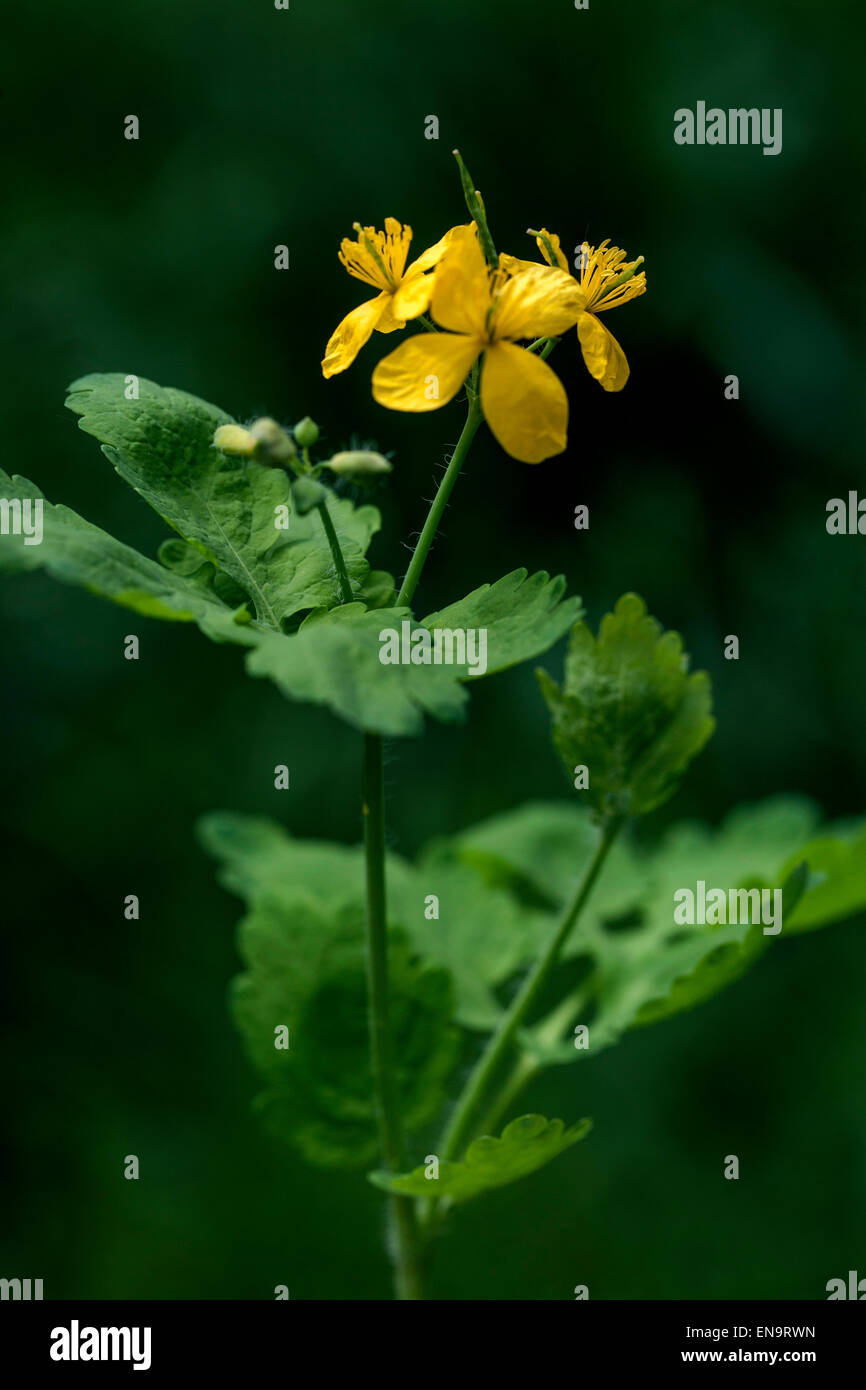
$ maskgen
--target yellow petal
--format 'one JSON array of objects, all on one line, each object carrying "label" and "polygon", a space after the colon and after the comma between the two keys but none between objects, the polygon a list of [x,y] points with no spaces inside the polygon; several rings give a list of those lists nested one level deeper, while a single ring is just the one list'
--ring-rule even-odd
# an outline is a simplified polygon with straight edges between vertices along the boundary
[{"label": "yellow petal", "polygon": [[520,272],[507,281],[498,297],[492,318],[493,335],[497,339],[533,338],[540,336],[557,336],[576,323],[586,301],[577,281],[565,271],[534,264],[531,268]]},{"label": "yellow petal", "polygon": [[481,376],[481,402],[485,417],[495,437],[506,452],[525,463],[538,463],[562,451],[567,441],[568,401],[562,384],[549,366],[534,354],[508,343],[496,343],[486,351]]},{"label": "yellow petal", "polygon": [[592,376],[608,391],[620,391],[627,382],[630,372],[626,357],[618,342],[600,320],[590,313],[583,313],[578,320],[577,329],[585,365]]},{"label": "yellow petal", "polygon": [[391,308],[394,316],[405,322],[416,318],[427,311],[430,305],[433,289],[433,276],[416,273],[410,268],[394,295]]},{"label": "yellow petal", "polygon": [[323,375],[328,378],[345,370],[353,363],[359,352],[371,336],[390,300],[390,293],[384,292],[374,298],[361,304],[344,318],[332,335],[327,345],[325,355],[321,363]]},{"label": "yellow petal", "polygon": [[504,271],[510,276],[515,275],[521,271],[536,269],[539,263],[512,256],[506,253],[499,253],[499,268]]},{"label": "yellow petal", "polygon": [[387,299],[381,318],[376,325],[376,331],[383,333],[388,333],[405,328],[406,324],[406,318],[396,316],[394,312],[395,302],[395,296],[388,292]]},{"label": "yellow petal", "polygon": [[456,235],[475,231],[475,222],[452,228],[433,246],[422,253],[413,263],[409,265],[405,273],[406,278],[414,272],[427,271],[437,265],[441,261]]},{"label": "yellow petal", "polygon": [[455,332],[477,337],[484,335],[487,312],[490,306],[490,297],[487,267],[474,228],[455,228],[451,243],[435,274],[431,308],[433,317],[438,324]]},{"label": "yellow petal", "polygon": [[552,264],[543,236],[547,238],[552,248],[557,267],[565,271],[569,271],[568,261],[561,249],[560,237],[556,234],[549,233],[546,228],[540,228],[540,234],[536,239],[538,247],[548,264]]},{"label": "yellow petal", "polygon": [[374,400],[392,410],[418,412],[432,411],[449,402],[461,388],[481,348],[480,342],[474,338],[457,334],[422,333],[407,340],[380,362],[373,373],[372,384]]}]

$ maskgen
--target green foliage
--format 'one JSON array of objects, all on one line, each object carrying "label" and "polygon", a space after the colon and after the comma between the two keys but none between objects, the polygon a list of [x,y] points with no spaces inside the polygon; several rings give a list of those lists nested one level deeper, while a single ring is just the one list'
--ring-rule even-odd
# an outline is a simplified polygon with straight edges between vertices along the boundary
[{"label": "green foliage", "polygon": [[[363,863],[360,852],[335,845],[293,841],[267,820],[220,814],[205,818],[199,829],[204,846],[223,861],[222,882],[245,899],[247,911],[239,926],[239,947],[246,969],[232,985],[232,1012],[249,1058],[267,1085],[255,1105],[270,1130],[299,1148],[310,1161],[325,1167],[359,1167],[370,1163],[377,1154],[376,1121],[368,1050],[364,945]],[[456,1062],[458,1041],[452,1022],[452,988],[446,970],[421,961],[403,931],[391,929],[389,951],[397,1089],[407,1129],[411,1131],[432,1118],[444,1100],[443,1087]],[[288,1027],[290,1047],[275,1048],[275,1028]],[[398,882],[403,868],[396,860],[389,867]]]},{"label": "green foliage", "polygon": [[246,609],[222,601],[210,587],[199,582],[197,574],[168,569],[136,552],[63,506],[53,506],[30,481],[17,475],[11,478],[0,469],[0,499],[43,499],[43,536],[40,544],[27,546],[22,535],[0,535],[0,574],[43,568],[59,581],[79,586],[142,615],[172,621],[195,622],[212,640],[248,643],[252,640]]},{"label": "green foliage", "polygon": [[504,1128],[501,1137],[483,1136],[472,1142],[461,1162],[441,1161],[437,1179],[426,1177],[423,1165],[407,1174],[395,1175],[379,1171],[370,1174],[370,1181],[384,1190],[408,1196],[429,1197],[434,1196],[458,1204],[489,1190],[514,1182],[540,1168],[583,1138],[592,1126],[587,1118],[565,1130],[562,1120],[548,1120],[537,1113],[516,1118]]},{"label": "green foliage", "polygon": [[[636,595],[623,596],[593,638],[562,578],[516,570],[420,621],[395,602],[392,576],[370,568],[365,557],[380,515],[321,488],[305,498],[283,469],[223,453],[213,446],[214,430],[231,417],[197,398],[140,379],[137,399],[126,400],[124,376],[92,375],[73,384],[68,403],[119,473],[175,531],[151,561],[61,506],[51,506],[27,480],[0,474],[3,498],[43,502],[42,541],[29,547],[15,531],[0,538],[0,571],[45,570],[146,616],[196,623],[211,639],[244,644],[249,674],[269,677],[288,698],[322,704],[355,727],[393,737],[419,734],[426,714],[447,722],[463,716],[468,681],[539,655],[571,628],[563,688],[539,672],[556,745],[570,777],[580,764],[589,769],[588,807],[532,803],[431,845],[413,863],[387,856],[389,966],[397,1093],[406,1130],[422,1128],[442,1107],[468,1034],[495,1032],[518,980],[538,955],[596,855],[602,827],[647,812],[665,802],[714,729],[707,675],[690,673],[679,636],[663,631]],[[738,810],[716,831],[693,825],[674,826],[652,853],[619,839],[563,952],[581,982],[544,995],[545,1017],[525,1022],[516,1043],[541,1067],[582,1057],[569,1032],[578,1022],[590,1024],[592,1056],[633,1029],[690,1009],[733,981],[774,943],[759,922],[681,923],[674,916],[674,894],[681,888],[783,888],[783,936],[837,920],[866,906],[866,835],[861,826],[817,834],[817,813],[803,800],[785,798]],[[238,940],[245,968],[232,987],[232,1012],[248,1055],[265,1084],[256,1104],[269,1126],[325,1167],[369,1165],[379,1148],[367,1043],[364,865],[361,849],[295,840],[265,819],[221,814],[202,822],[201,840],[220,861],[222,882],[246,902]],[[442,1162],[435,1194],[456,1203],[532,1171],[581,1138],[588,1128],[528,1115],[470,1145],[461,1162]],[[486,665],[424,660],[437,633],[485,632]],[[355,597],[345,604],[319,504],[328,507]],[[429,1181],[422,1170],[372,1179],[391,1191],[430,1196]],[[381,661],[386,629],[409,642],[410,660]],[[291,1045],[274,1046],[285,1028]],[[282,508],[289,528],[274,525]]]},{"label": "green foliage", "polygon": [[[567,803],[528,803],[465,830],[455,837],[455,851],[463,862],[473,867],[489,885],[507,888],[519,901],[545,910],[549,914],[558,913],[571,901],[594,856],[600,839],[600,830],[586,808]],[[648,883],[644,864],[636,856],[626,840],[616,840],[606,860],[604,873],[596,884],[587,911],[598,918],[616,919],[639,907],[646,897]],[[575,949],[573,941],[566,945],[566,954]]]},{"label": "green foliage", "polygon": [[823,926],[834,920],[843,920],[866,908],[866,829],[861,828],[843,835],[825,836],[809,843],[787,862],[786,868],[791,868],[795,860],[806,864],[809,873],[808,890],[794,909],[790,923],[786,922],[786,931],[801,932]]},{"label": "green foliage", "polygon": [[[123,374],[93,374],[73,382],[66,404],[80,416],[80,427],[97,439],[119,475],[221,574],[233,581],[249,598],[258,622],[277,630],[295,614],[318,606],[333,607],[342,600],[321,518],[315,511],[302,517],[292,502],[290,478],[284,470],[224,455],[212,444],[215,429],[233,421],[225,412],[189,394],[139,379],[139,399],[126,400]],[[375,507],[354,508],[350,501],[333,499],[328,505],[353,584],[358,588],[369,574],[364,554],[381,521]],[[276,507],[287,506],[291,521],[286,531],[275,527]]]},{"label": "green foliage", "polygon": [[[716,831],[692,822],[674,826],[651,852],[624,844],[615,846],[564,953],[586,961],[584,983],[520,1038],[523,1046],[541,1065],[580,1060],[616,1042],[627,1029],[662,1020],[705,1000],[736,979],[773,943],[810,925],[821,925],[866,907],[866,877],[862,865],[861,835],[849,843],[814,839],[817,809],[802,798],[786,797],[736,809]],[[534,803],[470,828],[456,838],[456,853],[490,883],[508,887],[523,902],[546,902],[552,911],[563,909],[593,856],[598,833],[587,810],[574,806]],[[695,886],[700,879],[711,888],[783,888],[783,926],[778,938],[749,923],[679,925],[674,919],[674,892]],[[562,1040],[576,1023],[590,1024],[591,1045],[588,1052]],[[836,866],[836,878],[814,872],[821,862]],[[813,871],[808,877],[799,866],[806,862]]]},{"label": "green foliage", "polygon": [[[567,581],[561,576],[552,579],[543,571],[529,577],[526,569],[518,569],[492,584],[483,585],[452,605],[422,620],[427,629],[484,629],[487,634],[487,668],[485,674],[492,674],[539,655],[560,639],[581,616],[582,604],[579,598],[563,599]],[[462,674],[469,679],[479,677],[468,667]]]},{"label": "green foliage", "polygon": [[541,688],[552,714],[554,741],[570,778],[576,766],[585,765],[589,770],[588,801],[603,820],[647,813],[671,797],[686,766],[702,748],[713,731],[710,684],[706,673],[690,674],[679,634],[665,631],[648,615],[642,598],[626,593],[602,622],[597,640],[583,622],[573,629],[566,660],[564,685],[561,691],[545,672],[538,672]]},{"label": "green foliage", "polygon": [[[247,662],[251,675],[270,677],[289,698],[323,704],[355,727],[387,736],[418,735],[422,730],[425,713],[447,723],[462,717],[467,697],[462,683],[479,674],[491,674],[541,652],[563,635],[580,608],[580,599],[562,600],[563,579],[550,580],[543,572],[528,578],[525,570],[518,570],[492,585],[484,586],[448,609],[415,623],[409,608],[378,608],[367,613],[360,602],[313,612],[290,637],[263,637]],[[413,661],[382,662],[382,634],[390,629],[411,654],[415,638],[427,643],[435,630],[477,628],[486,629],[487,672],[475,672],[464,664]],[[403,622],[411,624],[404,635]]]},{"label": "green foliage", "polygon": [[[221,864],[220,881],[248,904],[239,935],[247,971],[234,986],[234,1014],[249,1055],[269,1085],[258,1103],[268,1122],[316,1162],[331,1165],[368,1163],[375,1150],[365,1039],[363,959],[364,861],[362,848],[295,839],[266,818],[220,813],[202,820],[199,838]],[[678,924],[674,917],[674,893],[703,879],[707,888],[783,888],[783,939],[792,921],[830,920],[826,883],[814,866],[834,843],[846,863],[862,839],[851,833],[848,844],[814,836],[818,813],[809,802],[792,796],[736,809],[716,831],[691,822],[672,827],[652,852],[624,842],[615,846],[565,952],[585,965],[581,984],[519,1033],[519,1046],[541,1067],[592,1057],[631,1029],[660,1021],[701,1003],[735,980],[777,940],[758,923]],[[399,1038],[400,1088],[410,1127],[423,1123],[441,1107],[456,1055],[450,1019],[472,1033],[494,1031],[503,1015],[502,990],[535,960],[595,853],[599,831],[587,807],[534,802],[429,846],[414,865],[393,853],[386,859],[392,987]],[[487,1159],[478,1168],[467,1160],[442,1167],[436,1193],[459,1200],[489,1185]],[[292,1030],[289,1053],[273,1049],[273,1028],[282,1023]],[[578,1022],[590,1025],[590,1050],[575,1048],[571,1030]],[[849,890],[838,914],[866,906],[863,875],[858,897]],[[432,1191],[420,1172],[400,1178],[423,1196]],[[485,1138],[479,1156],[501,1142]],[[524,1170],[506,1165],[508,1182]]]},{"label": "green foliage", "polygon": [[[493,991],[532,959],[549,924],[541,914],[527,911],[508,893],[487,887],[477,873],[459,861],[447,844],[431,846],[415,866],[393,853],[387,859],[389,923],[404,933],[416,952],[433,965],[447,969],[453,983],[455,1019],[468,1029],[489,1030],[496,1026],[503,1010]],[[296,839],[268,819],[218,812],[201,820],[198,834],[205,849],[221,862],[220,883],[251,904],[284,891],[287,884],[324,904],[351,905],[360,913],[364,905],[364,861],[362,848]],[[437,917],[426,916],[425,904],[435,895]]]},{"label": "green foliage", "polygon": [[400,628],[401,621],[412,618],[409,609],[379,609],[366,613],[361,604],[350,604],[323,615],[315,612],[294,635],[263,637],[246,663],[252,676],[267,676],[288,698],[322,704],[359,729],[394,737],[420,734],[425,713],[449,722],[461,717],[467,696],[452,667],[381,663],[379,634],[385,628]]},{"label": "green foliage", "polygon": [[[379,1152],[373,1081],[369,1060],[362,912],[347,907],[336,913],[315,906],[301,895],[287,895],[256,906],[241,923],[239,946],[248,970],[234,981],[231,1009],[249,1056],[267,1084],[255,1106],[271,1133],[294,1144],[309,1161],[325,1167],[357,1168],[371,1163]],[[389,945],[391,1014],[395,1054],[395,1086],[406,1130],[411,1132],[434,1117],[444,1101],[444,1086],[457,1060],[457,1037],[451,1025],[451,991],[446,972],[418,963],[402,936],[393,932]],[[291,1047],[284,1051],[274,1048],[274,1027],[287,1025]]]},{"label": "green foliage", "polygon": [[[728,929],[735,934],[722,941],[716,933],[726,930],[717,926],[704,927],[705,941],[712,948],[700,953],[689,951],[688,958],[697,955],[697,963],[691,971],[675,977],[668,994],[645,1003],[636,1015],[634,1027],[661,1021],[705,1001],[738,979],[763,953],[772,938],[766,935],[761,923],[751,923],[743,930],[742,924]],[[806,886],[807,874],[802,862],[782,884],[782,919],[787,922]],[[663,984],[670,978],[678,964],[671,951],[662,973]],[[762,884],[749,883],[745,886],[762,888]]]},{"label": "green foliage", "polygon": [[[117,373],[88,375],[72,384],[67,402],[84,430],[96,438],[116,470],[178,534],[160,545],[158,565],[65,509],[45,503],[43,543],[27,547],[21,535],[0,536],[0,572],[43,567],[61,580],[77,584],[147,616],[194,622],[211,638],[250,646],[249,673],[270,678],[288,698],[324,705],[358,729],[394,737],[420,734],[425,714],[447,722],[462,717],[467,697],[462,683],[482,673],[478,665],[418,661],[383,663],[381,633],[409,623],[409,633],[429,645],[438,629],[484,628],[487,642],[486,672],[498,671],[544,651],[568,629],[580,612],[580,600],[563,598],[565,580],[518,570],[419,623],[408,608],[394,608],[394,580],[388,572],[370,569],[364,555],[381,521],[376,507],[355,505],[314,483],[315,497],[298,505],[297,488],[283,469],[223,453],[212,444],[215,429],[233,422],[225,412],[189,394],[139,379],[136,399],[126,399],[127,377]],[[345,604],[318,503],[324,500],[339,540],[355,601]],[[0,482],[10,500],[42,497],[31,483],[0,473]]]},{"label": "green foliage", "polygon": [[[395,895],[395,911],[401,912],[400,921],[426,956],[449,970],[455,986],[455,1016],[464,1027],[490,1032],[501,1019],[503,1007],[495,992],[535,958],[550,928],[546,914],[526,909],[508,893],[487,885],[473,868],[461,862],[447,843],[438,843],[422,853],[414,873],[410,900]],[[433,894],[438,901],[438,918],[427,921],[420,907]]]}]

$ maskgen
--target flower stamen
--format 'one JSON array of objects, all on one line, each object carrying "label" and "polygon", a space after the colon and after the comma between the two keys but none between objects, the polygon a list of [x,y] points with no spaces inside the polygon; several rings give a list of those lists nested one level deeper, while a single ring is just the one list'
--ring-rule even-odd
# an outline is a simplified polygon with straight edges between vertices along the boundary
[{"label": "flower stamen", "polygon": [[374,241],[369,234],[368,229],[362,228],[359,222],[354,222],[353,229],[358,233],[359,242],[363,241],[364,246],[381,273],[386,287],[392,290],[396,289],[396,281],[386,266]]}]

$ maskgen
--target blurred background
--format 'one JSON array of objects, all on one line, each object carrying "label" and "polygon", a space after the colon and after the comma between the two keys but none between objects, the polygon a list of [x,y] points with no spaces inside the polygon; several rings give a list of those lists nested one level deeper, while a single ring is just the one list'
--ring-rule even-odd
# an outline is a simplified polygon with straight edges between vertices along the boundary
[{"label": "blurred background", "polygon": [[[463,420],[459,404],[427,418],[389,414],[371,400],[370,371],[396,341],[377,336],[350,373],[325,383],[317,366],[332,328],[363,296],[335,259],[354,222],[409,221],[419,252],[465,215],[451,149],[459,145],[485,198],[498,248],[532,256],[528,225],[559,231],[565,247],[606,238],[647,259],[648,294],[606,318],[627,353],[633,375],[622,395],[607,395],[587,376],[572,334],[553,359],[572,399],[569,451],[535,469],[508,459],[482,431],[423,579],[420,605],[428,612],[519,565],[565,573],[595,624],[622,591],[635,588],[713,677],[719,730],[676,798],[641,829],[648,841],[684,815],[717,823],[733,805],[783,791],[808,792],[831,819],[865,812],[866,538],[826,535],[826,500],[863,488],[861,397],[863,277],[849,267],[862,245],[859,11],[787,0],[697,4],[596,0],[583,12],[564,0],[440,0],[434,5],[295,0],[288,12],[235,0],[145,0],[130,8],[91,0],[83,12],[18,8],[8,21],[2,92],[7,205],[0,245],[6,304],[2,380],[3,464],[150,555],[166,532],[62,407],[66,384],[86,371],[129,371],[210,399],[238,416],[315,417],[334,448],[366,439],[395,454],[373,564],[399,570]],[[387,1298],[380,1198],[362,1175],[320,1175],[268,1140],[248,1112],[256,1087],[224,1011],[240,905],[217,887],[192,830],[201,813],[219,808],[274,814],[296,834],[358,840],[359,737],[334,719],[245,679],[237,650],[212,647],[190,627],[149,623],[37,575],[0,586],[2,646],[3,1180],[0,1275],[44,1278],[46,1297],[269,1298],[279,1282],[296,1298]],[[439,1299],[568,1299],[579,1282],[596,1298],[824,1298],[827,1279],[866,1268],[866,1029],[864,920],[794,940],[701,1010],[631,1036],[595,1062],[554,1072],[528,1092],[526,1109],[596,1120],[592,1139],[536,1176],[467,1208],[440,1250],[433,1291]],[[388,749],[389,838],[400,852],[529,799],[568,796],[530,666],[476,686],[467,722]],[[696,104],[783,108],[784,148],[675,146],[673,112]],[[140,632],[141,660],[122,660],[124,634]],[[275,763],[291,765],[291,793],[273,790]],[[741,1181],[721,1180],[726,1153],[741,1155]],[[125,894],[141,895],[141,921],[123,920]],[[122,1180],[127,1153],[140,1155],[141,1181]],[[740,661],[723,661],[723,638],[740,636]],[[573,530],[577,504],[590,506],[590,531]],[[290,247],[290,270],[274,270],[274,245]],[[125,115],[140,117],[140,140],[123,139]],[[740,400],[724,399],[726,375],[739,376]],[[439,117],[439,141],[423,137],[429,114]]]}]

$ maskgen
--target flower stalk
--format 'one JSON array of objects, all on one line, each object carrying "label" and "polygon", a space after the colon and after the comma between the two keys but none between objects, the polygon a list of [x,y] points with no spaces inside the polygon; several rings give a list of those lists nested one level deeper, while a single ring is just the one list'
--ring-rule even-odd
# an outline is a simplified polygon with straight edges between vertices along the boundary
[{"label": "flower stalk", "polygon": [[433,501],[396,601],[396,607],[410,604],[413,598],[434,539],[452,491],[483,417],[477,397],[472,397],[464,427]]},{"label": "flower stalk", "polygon": [[351,603],[354,597],[343,554],[335,528],[327,506],[327,497],[317,505],[317,510],[321,518],[331,551],[339,581],[343,603]]}]

